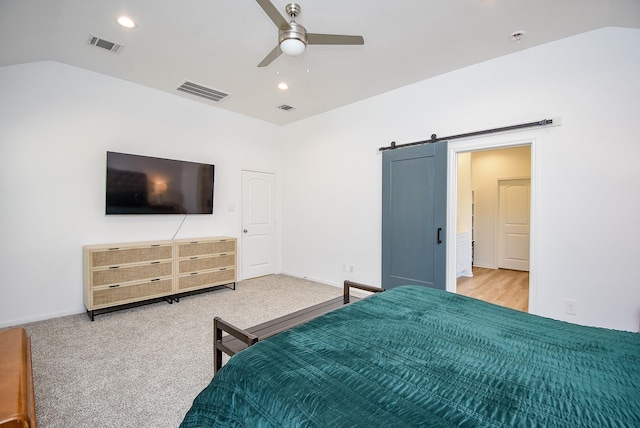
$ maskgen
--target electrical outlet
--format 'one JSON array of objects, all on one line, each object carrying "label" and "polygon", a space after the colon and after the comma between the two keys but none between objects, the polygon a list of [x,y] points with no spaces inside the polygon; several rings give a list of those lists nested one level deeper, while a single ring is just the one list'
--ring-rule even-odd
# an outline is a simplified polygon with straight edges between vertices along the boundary
[{"label": "electrical outlet", "polygon": [[355,271],[354,265],[350,265],[349,268],[350,273],[354,273]]},{"label": "electrical outlet", "polygon": [[344,262],[342,262],[342,272],[345,272],[346,274],[347,270],[347,264]]},{"label": "electrical outlet", "polygon": [[576,300],[569,299],[565,299],[565,313],[573,315],[577,315],[577,304]]}]

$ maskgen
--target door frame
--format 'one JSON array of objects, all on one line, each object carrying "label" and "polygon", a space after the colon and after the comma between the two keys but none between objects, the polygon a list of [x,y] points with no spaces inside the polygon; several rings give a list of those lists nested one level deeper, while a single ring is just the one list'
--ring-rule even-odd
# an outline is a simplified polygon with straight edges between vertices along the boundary
[{"label": "door frame", "polygon": [[[456,228],[451,226],[457,224],[457,195],[458,153],[464,153],[485,150],[523,146],[529,146],[531,151],[531,187],[530,250],[529,283],[529,313],[536,313],[537,307],[537,259],[538,249],[537,228],[538,196],[537,192],[538,186],[538,179],[537,151],[540,137],[534,135],[529,131],[525,134],[517,137],[507,134],[500,134],[493,136],[484,136],[449,142],[448,151],[447,210],[447,222],[450,226],[447,230],[447,242],[456,242]],[[446,291],[457,293],[456,262],[455,246],[449,244],[447,248],[446,267]]]}]

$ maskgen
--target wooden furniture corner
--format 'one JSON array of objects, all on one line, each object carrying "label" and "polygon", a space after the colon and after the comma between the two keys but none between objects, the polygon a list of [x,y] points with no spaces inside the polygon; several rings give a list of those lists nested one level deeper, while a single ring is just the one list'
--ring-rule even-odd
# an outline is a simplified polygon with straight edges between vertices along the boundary
[{"label": "wooden furniture corner", "polygon": [[0,428],[7,428],[19,427],[24,428],[36,428],[35,399],[33,381],[30,339],[23,328],[11,328],[4,330],[0,330]]}]

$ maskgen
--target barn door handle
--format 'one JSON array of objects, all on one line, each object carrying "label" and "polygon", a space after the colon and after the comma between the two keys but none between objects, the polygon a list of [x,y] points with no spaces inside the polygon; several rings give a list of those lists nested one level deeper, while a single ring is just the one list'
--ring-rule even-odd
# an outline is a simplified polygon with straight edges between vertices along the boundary
[{"label": "barn door handle", "polygon": [[441,244],[442,242],[441,236],[442,228],[438,228],[437,231],[437,244]]}]

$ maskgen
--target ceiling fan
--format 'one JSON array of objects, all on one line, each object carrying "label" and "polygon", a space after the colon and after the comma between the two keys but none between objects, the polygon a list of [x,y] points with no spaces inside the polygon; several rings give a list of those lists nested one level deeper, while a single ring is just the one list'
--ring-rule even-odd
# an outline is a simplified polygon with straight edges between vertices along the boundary
[{"label": "ceiling fan", "polygon": [[295,56],[301,54],[306,49],[307,45],[364,45],[364,38],[360,36],[308,33],[303,26],[295,22],[295,18],[301,11],[300,5],[293,3],[286,5],[286,13],[292,18],[289,22],[283,17],[269,0],[256,0],[257,2],[279,29],[278,40],[278,44],[258,65],[258,67],[265,67],[275,60],[280,54],[285,53],[286,55]]}]

